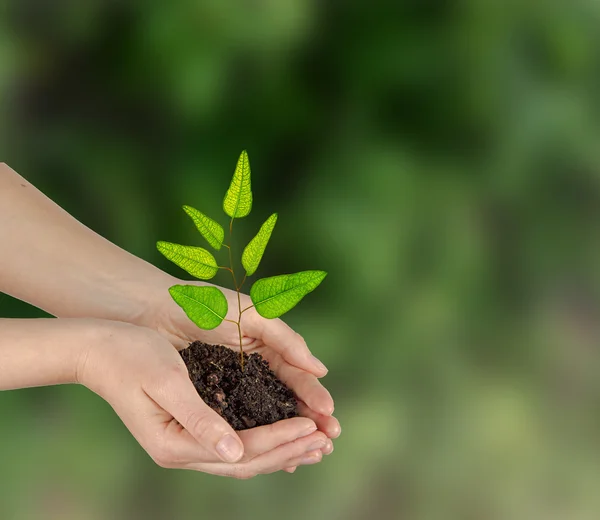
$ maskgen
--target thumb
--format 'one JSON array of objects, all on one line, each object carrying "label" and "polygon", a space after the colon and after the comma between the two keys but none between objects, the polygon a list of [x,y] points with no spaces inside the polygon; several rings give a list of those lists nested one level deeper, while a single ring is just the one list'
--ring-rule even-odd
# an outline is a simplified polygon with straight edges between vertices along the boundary
[{"label": "thumb", "polygon": [[288,363],[313,374],[317,377],[322,377],[326,375],[328,371],[324,364],[312,355],[304,339],[283,321],[279,319],[266,319],[261,317],[256,313],[253,319],[248,320],[247,325],[249,334],[262,339],[263,342],[282,356]]},{"label": "thumb", "polygon": [[184,365],[182,370],[176,370],[171,372],[170,376],[162,380],[160,387],[148,395],[160,406],[178,421],[198,443],[212,460],[205,462],[226,462],[231,463],[239,461],[244,453],[244,447],[239,437],[230,425],[217,413],[208,406],[200,397],[188,376]]}]

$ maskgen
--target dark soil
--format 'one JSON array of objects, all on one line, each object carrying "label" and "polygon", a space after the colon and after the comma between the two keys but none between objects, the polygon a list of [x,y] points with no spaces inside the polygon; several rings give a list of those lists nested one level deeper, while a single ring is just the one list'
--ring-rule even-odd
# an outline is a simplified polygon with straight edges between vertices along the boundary
[{"label": "dark soil", "polygon": [[267,361],[258,354],[244,355],[244,370],[241,369],[239,352],[223,346],[208,345],[197,340],[180,353],[188,369],[190,378],[202,399],[219,414],[237,431],[273,423],[284,419],[298,416],[296,399],[293,392],[285,386],[270,369]]}]

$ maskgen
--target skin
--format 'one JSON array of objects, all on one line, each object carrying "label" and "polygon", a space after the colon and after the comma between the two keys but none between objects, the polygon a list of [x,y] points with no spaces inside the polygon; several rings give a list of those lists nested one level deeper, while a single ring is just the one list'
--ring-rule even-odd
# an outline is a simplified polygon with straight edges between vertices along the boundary
[{"label": "skin", "polygon": [[[108,401],[130,431],[157,464],[171,468],[181,468],[243,479],[280,470],[293,472],[298,465],[314,464],[333,451],[332,440],[341,433],[339,422],[332,416],[334,405],[329,393],[318,380],[328,372],[321,362],[312,356],[304,340],[281,320],[264,320],[252,308],[243,314],[241,326],[245,353],[257,352],[266,357],[275,373],[294,390],[301,402],[301,417],[240,432],[236,432],[197,395],[178,352],[195,339],[239,349],[237,326],[227,321],[212,331],[198,329],[168,295],[168,287],[181,283],[209,284],[179,280],[119,248],[80,223],[7,166],[0,163],[0,242],[9,254],[0,255],[0,291],[40,307],[59,319],[31,320],[0,320],[0,389],[68,383],[81,383]],[[234,320],[238,294],[222,288],[229,301]],[[249,297],[242,294],[242,307],[251,306]]]}]

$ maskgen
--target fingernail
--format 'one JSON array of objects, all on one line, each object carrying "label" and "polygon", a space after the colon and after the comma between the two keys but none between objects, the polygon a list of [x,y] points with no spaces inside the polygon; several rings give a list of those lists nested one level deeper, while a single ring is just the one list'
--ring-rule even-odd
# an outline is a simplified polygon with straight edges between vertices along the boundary
[{"label": "fingernail", "polygon": [[330,435],[328,435],[332,438],[337,438],[341,435],[342,429],[341,431],[341,427],[339,424],[337,425],[329,431]]},{"label": "fingernail", "polygon": [[230,434],[226,434],[219,442],[216,447],[216,450],[220,457],[226,462],[235,462],[239,460],[243,453],[243,448],[239,442]]},{"label": "fingernail", "polygon": [[313,355],[311,355],[311,359],[312,359],[314,365],[321,370],[324,371],[328,372],[328,370],[326,366],[317,358]]},{"label": "fingernail", "polygon": [[320,451],[316,451],[306,455],[302,458],[300,463],[303,465],[307,465],[314,464],[320,462],[321,458],[321,453]]},{"label": "fingernail", "polygon": [[329,439],[326,443],[324,449],[323,447],[323,452],[325,455],[329,455],[334,451],[334,447],[332,441],[330,440]]}]

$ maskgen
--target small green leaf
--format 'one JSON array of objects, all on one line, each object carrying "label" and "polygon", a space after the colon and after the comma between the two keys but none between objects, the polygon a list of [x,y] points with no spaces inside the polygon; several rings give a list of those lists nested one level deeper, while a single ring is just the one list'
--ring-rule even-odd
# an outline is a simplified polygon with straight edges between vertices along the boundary
[{"label": "small green leaf", "polygon": [[191,217],[198,230],[211,246],[217,250],[220,250],[222,246],[224,238],[224,231],[222,226],[218,223],[194,208],[186,205],[182,206],[186,213]]},{"label": "small green leaf", "polygon": [[206,330],[210,330],[215,328],[221,324],[227,314],[228,308],[228,304],[225,296],[217,287],[210,286],[180,285],[176,285],[169,288],[169,292],[174,300],[184,311],[189,318],[193,322],[199,327]]},{"label": "small green leaf", "polygon": [[242,264],[245,269],[248,277],[254,274],[258,267],[277,221],[277,213],[274,213],[264,222],[256,236],[250,241],[244,250],[242,256]]},{"label": "small green leaf", "polygon": [[159,241],[156,248],[168,259],[186,271],[193,276],[200,279],[207,280],[213,278],[217,273],[219,268],[215,259],[211,253],[203,248],[188,246]]},{"label": "small green leaf", "polygon": [[261,279],[255,282],[251,289],[250,293],[251,299],[258,313],[262,316],[270,319],[279,317],[290,310],[300,302],[303,297],[315,289],[323,280],[327,274],[326,272],[312,270],[286,275],[282,275]]},{"label": "small green leaf", "polygon": [[251,211],[253,199],[251,189],[251,171],[247,152],[244,150],[239,157],[230,186],[226,193],[223,204],[224,211],[229,216],[233,218],[238,218],[247,216]]}]

